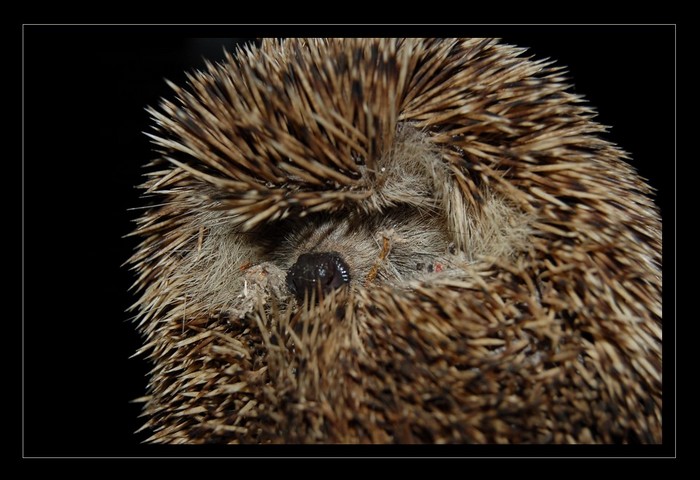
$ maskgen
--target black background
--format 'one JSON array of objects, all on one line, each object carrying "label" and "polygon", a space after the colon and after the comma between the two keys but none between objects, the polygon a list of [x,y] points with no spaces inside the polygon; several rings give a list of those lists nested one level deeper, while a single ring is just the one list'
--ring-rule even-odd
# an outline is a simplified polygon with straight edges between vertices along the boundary
[{"label": "black background", "polygon": [[[133,433],[141,426],[140,407],[129,402],[145,393],[148,364],[141,358],[129,359],[141,342],[126,310],[135,299],[127,290],[134,278],[124,264],[134,249],[137,240],[122,237],[131,231],[136,213],[127,209],[140,205],[135,185],[141,182],[142,166],[153,157],[144,132],[150,124],[144,108],[170,93],[164,78],[183,85],[186,71],[204,67],[203,57],[216,61],[238,41],[250,37],[294,35],[362,36],[366,35],[497,36],[510,43],[529,48],[537,58],[550,57],[568,67],[576,92],[585,95],[599,113],[599,122],[613,127],[606,137],[632,154],[633,163],[658,191],[657,199],[664,219],[664,258],[673,259],[675,178],[675,31],[673,26],[474,26],[415,28],[304,27],[293,31],[262,27],[23,26],[23,285],[22,456],[135,456],[168,454],[173,452],[141,444],[147,435]],[[665,340],[672,338],[673,264],[664,262]],[[665,439],[672,441],[673,398],[665,397]],[[666,395],[672,386],[671,343],[665,342]],[[481,455],[483,450],[428,450],[424,454]],[[286,454],[280,450],[238,449],[223,454]],[[392,450],[352,450],[354,455],[395,454]],[[194,456],[202,451],[188,450],[175,452]],[[588,450],[586,454],[605,454],[606,450]],[[301,454],[317,455],[320,451],[302,450]]]}]

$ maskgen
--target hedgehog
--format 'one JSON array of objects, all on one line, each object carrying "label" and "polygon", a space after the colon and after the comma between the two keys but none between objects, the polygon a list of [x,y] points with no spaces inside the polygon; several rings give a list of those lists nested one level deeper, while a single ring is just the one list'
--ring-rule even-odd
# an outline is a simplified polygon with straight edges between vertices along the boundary
[{"label": "hedgehog", "polygon": [[142,186],[145,207],[133,234],[142,238],[129,263],[135,274],[135,322],[144,342],[138,353],[153,363],[142,404],[147,442],[171,444],[225,443],[661,443],[661,219],[651,189],[628,163],[628,154],[602,137],[607,128],[594,121],[595,111],[569,88],[566,71],[551,61],[525,56],[526,50],[492,39],[362,39],[278,39],[249,44],[189,75],[186,88],[170,83],[174,96],[149,109],[155,153]]}]

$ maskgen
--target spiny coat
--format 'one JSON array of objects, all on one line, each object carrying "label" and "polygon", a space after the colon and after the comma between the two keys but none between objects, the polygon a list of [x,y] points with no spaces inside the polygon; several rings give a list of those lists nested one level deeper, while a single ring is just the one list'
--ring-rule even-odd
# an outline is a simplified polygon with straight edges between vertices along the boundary
[{"label": "spiny coat", "polygon": [[[561,69],[523,56],[523,50],[488,39],[444,40],[400,39],[291,39],[244,47],[221,63],[190,76],[188,89],[172,85],[176,98],[150,110],[156,124],[151,136],[159,152],[143,188],[152,205],[138,221],[136,233],[144,240],[130,261],[136,273],[138,327],[146,339],[141,350],[154,363],[144,408],[151,441],[164,443],[387,442],[604,443],[661,441],[661,222],[647,186],[624,160],[627,155],[598,136],[604,131],[580,97],[569,92]],[[284,288],[284,274],[299,253],[323,241],[345,251],[354,278],[350,287],[301,306]],[[319,231],[344,232],[324,241]]]}]

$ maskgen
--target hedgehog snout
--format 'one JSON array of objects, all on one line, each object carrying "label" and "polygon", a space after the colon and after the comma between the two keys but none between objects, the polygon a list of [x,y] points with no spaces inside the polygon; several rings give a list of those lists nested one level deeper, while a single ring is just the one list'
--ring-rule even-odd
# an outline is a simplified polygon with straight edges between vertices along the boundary
[{"label": "hedgehog snout", "polygon": [[303,302],[305,296],[311,297],[315,291],[317,298],[343,286],[350,282],[350,269],[341,255],[335,252],[316,252],[301,254],[295,263],[288,271],[286,278],[287,286],[291,294],[295,295],[299,303]]}]

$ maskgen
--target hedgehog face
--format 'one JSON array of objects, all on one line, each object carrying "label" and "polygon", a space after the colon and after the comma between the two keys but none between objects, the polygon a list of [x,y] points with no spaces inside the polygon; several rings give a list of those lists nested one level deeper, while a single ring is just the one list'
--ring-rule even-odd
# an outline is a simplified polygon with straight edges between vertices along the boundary
[{"label": "hedgehog face", "polygon": [[[399,288],[437,265],[441,269],[459,258],[448,256],[448,247],[452,242],[445,213],[442,195],[449,182],[446,170],[420,133],[408,127],[399,127],[394,149],[381,157],[371,173],[367,168],[360,169],[363,178],[367,178],[364,188],[378,199],[369,201],[366,209],[352,208],[331,213],[295,219],[281,228],[289,232],[274,259],[283,268],[290,266],[288,262],[308,252],[335,251],[347,264],[353,287],[367,286],[378,283],[394,285]],[[382,206],[373,207],[372,203]]]},{"label": "hedgehog face", "polygon": [[621,159],[622,152],[594,135],[602,130],[578,98],[568,92],[557,69],[520,57],[520,50],[489,40],[293,40],[242,50],[222,64],[191,76],[189,91],[173,86],[178,102],[165,101],[152,111],[159,156],[144,188],[155,204],[139,221],[137,232],[145,238],[131,261],[138,273],[140,324],[154,367],[145,406],[152,441],[163,442],[660,442],[660,223],[646,186]]},{"label": "hedgehog face", "polygon": [[[465,200],[449,167],[428,140],[426,134],[409,125],[399,124],[392,148],[378,159],[374,168],[361,167],[358,188],[368,193],[361,204],[344,205],[331,212],[315,212],[305,209],[287,213],[284,219],[253,225],[248,229],[242,229],[238,218],[227,213],[204,220],[202,226],[208,233],[192,262],[182,262],[183,272],[178,275],[191,277],[194,284],[206,286],[199,290],[203,303],[233,312],[239,317],[249,313],[254,306],[247,295],[239,295],[245,289],[257,287],[255,295],[276,296],[283,302],[289,301],[287,296],[295,293],[299,304],[305,292],[282,282],[302,255],[332,253],[337,255],[347,279],[335,286],[349,284],[353,289],[381,285],[410,289],[414,281],[427,280],[440,272],[444,276],[467,276],[465,268],[479,258],[512,258],[526,247],[531,218],[505,197],[484,188],[475,189],[481,202],[467,214],[462,209],[452,210],[452,206],[462,206]],[[226,265],[230,267],[223,270],[216,265]],[[313,290],[313,282],[308,278],[309,287]],[[260,267],[267,272],[260,277]],[[326,261],[319,260],[321,268]]]}]

